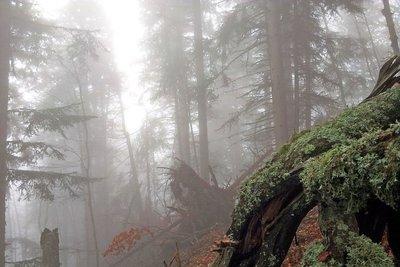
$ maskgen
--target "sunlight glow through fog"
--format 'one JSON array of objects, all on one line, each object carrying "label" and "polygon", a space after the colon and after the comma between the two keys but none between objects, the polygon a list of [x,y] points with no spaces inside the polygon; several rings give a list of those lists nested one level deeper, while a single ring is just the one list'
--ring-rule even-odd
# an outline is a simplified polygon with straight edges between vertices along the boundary
[{"label": "sunlight glow through fog", "polygon": [[128,90],[125,92],[124,103],[127,116],[126,117],[126,122],[130,131],[137,131],[145,117],[145,109],[137,104],[137,100],[140,96],[139,79],[140,69],[139,62],[142,56],[140,47],[144,29],[140,21],[140,12],[138,2],[137,0],[103,0],[103,4],[108,15],[111,26],[114,36],[114,48],[115,60],[120,70],[125,77],[126,86]]},{"label": "sunlight glow through fog", "polygon": [[[141,41],[144,31],[140,21],[140,13],[138,0],[98,0],[103,5],[109,21],[113,36],[113,49],[114,59],[123,77],[124,104],[126,112],[126,122],[130,132],[137,131],[145,117],[145,110],[143,106],[137,104],[137,100],[141,94],[139,86],[139,79],[140,69],[139,62],[142,56],[140,47]],[[39,3],[45,15],[56,20],[57,14],[69,0],[38,0]]]}]

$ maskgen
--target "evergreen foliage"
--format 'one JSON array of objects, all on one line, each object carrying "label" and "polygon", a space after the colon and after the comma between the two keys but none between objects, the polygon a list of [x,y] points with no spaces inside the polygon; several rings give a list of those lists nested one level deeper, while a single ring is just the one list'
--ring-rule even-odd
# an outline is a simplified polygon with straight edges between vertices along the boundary
[{"label": "evergreen foliage", "polygon": [[76,114],[78,105],[71,105],[67,106],[40,110],[36,109],[29,109],[25,108],[17,109],[10,110],[9,113],[15,115],[19,117],[19,122],[24,130],[24,135],[32,137],[30,136],[38,135],[41,131],[52,132],[56,132],[60,134],[64,137],[66,137],[64,130],[66,128],[71,127],[76,124],[95,118],[95,116],[84,116]]},{"label": "evergreen foliage", "polygon": [[[286,88],[279,88],[286,91],[288,102],[287,107],[289,129],[294,131],[307,127],[305,122],[309,115],[307,109],[312,108],[312,121],[323,121],[347,106],[347,102],[350,97],[359,94],[366,94],[365,89],[373,82],[352,67],[359,69],[365,67],[359,61],[362,50],[356,41],[329,28],[326,21],[339,19],[339,13],[345,11],[352,13],[361,12],[363,4],[359,1],[280,1],[281,22],[280,34],[282,49],[286,52],[283,56]],[[246,127],[247,139],[263,140],[262,146],[270,136],[272,126],[271,105],[271,59],[267,52],[268,44],[266,25],[266,6],[265,1],[251,1],[237,4],[226,16],[217,34],[218,46],[223,62],[222,74],[229,85],[242,89],[246,102],[230,122],[237,121],[240,116],[246,116],[247,120],[255,120]],[[312,81],[307,86],[307,79]],[[245,68],[245,74],[241,70]]]},{"label": "evergreen foliage", "polygon": [[95,118],[94,116],[86,116],[76,115],[77,104],[68,106],[38,110],[34,109],[14,109],[9,111],[9,116],[17,121],[16,127],[22,130],[24,139],[15,139],[7,141],[8,157],[8,164],[9,168],[7,178],[9,185],[14,187],[20,195],[21,199],[29,200],[35,198],[46,200],[54,200],[55,195],[55,191],[60,190],[66,192],[72,197],[77,197],[82,190],[82,185],[88,183],[90,179],[79,176],[75,173],[64,173],[49,171],[40,167],[41,163],[49,159],[54,159],[58,161],[64,161],[65,157],[64,153],[53,145],[43,142],[29,141],[33,138],[45,132],[55,132],[66,138],[65,129],[72,127],[77,124]]},{"label": "evergreen foliage", "polygon": [[33,198],[52,201],[55,196],[55,191],[60,190],[67,192],[72,197],[79,197],[78,193],[81,192],[83,185],[91,181],[84,177],[78,176],[74,173],[61,173],[45,171],[38,171],[15,169],[9,169],[7,177],[10,184],[14,186],[20,195],[21,199],[29,200]]}]

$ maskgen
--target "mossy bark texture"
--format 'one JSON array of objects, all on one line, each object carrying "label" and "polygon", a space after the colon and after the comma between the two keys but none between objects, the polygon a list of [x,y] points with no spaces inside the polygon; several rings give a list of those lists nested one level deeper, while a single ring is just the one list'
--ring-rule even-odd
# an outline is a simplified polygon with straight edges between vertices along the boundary
[{"label": "mossy bark texture", "polygon": [[[372,240],[376,242],[382,238],[383,232],[382,227],[368,226],[368,221],[375,220],[378,225],[391,225],[390,215],[396,219],[396,209],[400,208],[400,184],[398,180],[400,171],[400,88],[394,87],[344,112],[333,120],[293,136],[290,142],[282,147],[265,165],[246,180],[242,185],[232,217],[232,223],[227,235],[232,241],[232,246],[221,248],[221,255],[214,263],[213,267],[238,266],[280,266],[284,259],[300,222],[314,206],[320,205],[321,225],[325,238],[323,246],[330,260],[339,266],[351,266],[358,261],[350,256],[362,253],[354,248],[355,242],[365,244]],[[392,262],[385,258],[382,266],[393,266]],[[330,264],[316,261],[316,266],[328,266]],[[391,242],[392,249],[396,251],[397,242]],[[398,233],[392,229],[392,237]],[[374,213],[373,208],[382,212]]]}]

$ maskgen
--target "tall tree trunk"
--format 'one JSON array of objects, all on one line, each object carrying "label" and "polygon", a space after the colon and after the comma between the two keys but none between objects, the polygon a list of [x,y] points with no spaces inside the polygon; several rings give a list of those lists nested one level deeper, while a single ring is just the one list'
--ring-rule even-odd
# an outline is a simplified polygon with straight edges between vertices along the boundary
[{"label": "tall tree trunk", "polygon": [[298,5],[298,0],[294,0],[293,3],[294,22],[293,31],[293,51],[294,85],[294,112],[293,116],[294,124],[293,126],[295,131],[298,132],[300,127],[300,58],[299,51],[300,47],[298,35],[300,24],[300,17]]},{"label": "tall tree trunk", "polygon": [[126,126],[125,111],[122,99],[122,96],[120,90],[118,93],[119,100],[120,110],[122,125],[122,130],[123,130],[129,157],[130,168],[131,182],[133,186],[132,191],[132,196],[128,207],[128,211],[123,224],[127,224],[130,218],[131,214],[134,204],[138,215],[139,215],[139,221],[144,213],[143,210],[143,204],[137,170],[136,167],[136,162],[130,136],[127,130]]},{"label": "tall tree trunk", "polygon": [[305,127],[306,129],[310,129],[312,125],[312,107],[311,100],[312,88],[311,57],[310,49],[306,48],[305,55],[305,60],[304,64],[305,64],[304,68],[305,72],[305,91],[303,96],[304,102],[304,111]]},{"label": "tall tree trunk", "polygon": [[[89,180],[91,176],[92,164],[91,152],[89,144],[89,138],[90,140],[88,123],[89,122],[85,121],[82,123],[83,127],[82,150],[85,155],[80,157],[82,157],[81,162],[82,171],[84,175],[87,180],[86,184],[87,188],[87,208],[88,206],[90,224],[92,232],[92,237],[94,245],[95,253],[96,267],[100,267],[100,254],[98,244],[98,239],[96,227],[96,223],[94,211],[94,199],[92,187],[91,183]],[[86,108],[84,100],[84,92],[85,88],[80,79],[77,69],[75,69],[74,77],[75,77],[78,86],[79,94],[79,99],[81,106],[82,116],[87,116]],[[86,162],[84,161],[86,157]]]},{"label": "tall tree trunk", "polygon": [[7,125],[8,117],[7,112],[8,108],[9,80],[11,49],[10,45],[11,41],[10,26],[11,28],[10,15],[10,0],[2,0],[0,3],[0,267],[5,267],[5,235],[6,221],[5,219],[6,211],[7,173],[7,151],[6,146],[8,126]]},{"label": "tall tree trunk", "polygon": [[[313,82],[312,63],[312,54],[310,32],[304,41],[304,71],[305,75],[304,77],[305,89],[303,97],[304,101],[304,112],[305,128],[310,129],[312,125],[312,103],[311,99]],[[311,14],[311,10],[310,3],[306,1],[303,5],[304,5],[304,17],[309,18]],[[308,26],[306,22],[305,24],[306,28]]]},{"label": "tall tree trunk", "polygon": [[181,89],[178,90],[177,101],[176,113],[177,121],[178,143],[179,154],[179,158],[189,165],[191,166],[190,142],[190,128],[189,116],[188,97],[186,84],[184,85],[182,81]]},{"label": "tall tree trunk", "polygon": [[[340,98],[341,103],[343,108],[347,107],[346,102],[344,87],[343,76],[342,71],[340,68],[341,65],[336,58],[334,54],[334,51],[332,51],[332,47],[328,45],[327,48],[327,52],[331,61],[331,62],[336,74],[337,82],[339,88]],[[329,31],[329,25],[325,14],[324,13],[323,18],[325,29],[328,34]]]},{"label": "tall tree trunk", "polygon": [[203,40],[202,17],[202,9],[201,0],[195,0],[193,8],[194,8],[194,39],[195,61],[196,68],[197,90],[198,109],[199,129],[199,162],[200,160],[199,169],[199,173],[202,178],[208,181],[209,179],[209,159],[208,136],[207,113],[207,88],[205,80],[204,65],[204,51]]},{"label": "tall tree trunk", "polygon": [[[292,76],[293,78],[292,65],[292,54],[290,53],[292,45],[290,41],[283,41],[281,45],[281,51],[286,51],[288,52],[282,53],[283,71],[284,78],[283,83],[283,88],[285,88],[287,117],[288,137],[294,132],[296,132],[293,125],[297,125],[292,116],[289,115],[293,113],[294,105],[294,90]],[[282,11],[281,22],[281,28],[280,37],[281,41],[284,40],[289,40],[292,33],[293,24],[289,22],[293,19],[293,5],[292,0],[284,0],[280,2],[280,7]]]},{"label": "tall tree trunk", "polygon": [[151,193],[151,169],[150,154],[150,150],[149,137],[151,133],[149,126],[146,126],[145,131],[144,145],[145,147],[145,155],[146,175],[146,199],[145,203],[146,215],[145,214],[146,221],[146,225],[150,225],[151,223],[153,211]]},{"label": "tall tree trunk", "polygon": [[384,7],[382,11],[382,13],[385,17],[390,36],[391,44],[394,54],[400,54],[400,51],[398,42],[398,38],[396,33],[395,26],[390,6],[389,0],[382,0]]},{"label": "tall tree trunk", "polygon": [[374,57],[375,57],[376,63],[377,68],[379,69],[380,63],[378,52],[376,47],[374,39],[372,33],[370,25],[367,17],[365,13],[366,12],[363,12],[363,16],[364,20],[368,33],[371,44]]},{"label": "tall tree trunk", "polygon": [[271,73],[272,91],[273,113],[273,117],[275,136],[275,145],[278,146],[287,141],[289,137],[287,109],[287,102],[286,100],[287,90],[284,86],[285,83],[284,66],[281,48],[281,39],[280,2],[275,0],[267,0],[266,3],[265,12],[268,46],[267,44]]},{"label": "tall tree trunk", "polygon": [[191,167],[190,140],[190,120],[189,101],[187,81],[187,65],[185,61],[184,50],[184,41],[183,26],[185,22],[184,10],[178,8],[178,14],[176,14],[176,20],[174,24],[175,32],[174,31],[172,42],[176,44],[173,53],[175,56],[174,60],[176,65],[177,75],[175,94],[176,102],[175,110],[176,116],[176,129],[177,133],[179,158]]},{"label": "tall tree trunk", "polygon": [[177,86],[180,88],[176,88],[174,93],[175,111],[175,127],[177,147],[177,154],[179,159],[183,161],[187,164],[191,166],[190,139],[190,131],[189,110],[188,101],[187,86],[182,84],[184,82],[177,81],[180,86]]},{"label": "tall tree trunk", "polygon": [[193,163],[191,166],[193,166],[197,173],[199,173],[199,164],[198,155],[196,147],[196,141],[193,128],[193,124],[191,116],[191,109],[190,102],[188,103],[189,113],[189,120],[190,132],[190,136],[192,141],[191,143],[192,147]]},{"label": "tall tree trunk", "polygon": [[353,16],[360,44],[362,49],[366,64],[371,80],[376,80],[371,67],[368,50],[366,49],[366,45],[360,29],[358,21],[356,16]]}]

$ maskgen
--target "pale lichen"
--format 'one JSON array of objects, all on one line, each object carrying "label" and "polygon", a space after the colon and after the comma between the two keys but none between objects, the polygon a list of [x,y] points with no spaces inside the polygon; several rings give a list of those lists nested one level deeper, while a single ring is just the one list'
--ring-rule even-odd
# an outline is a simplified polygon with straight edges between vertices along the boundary
[{"label": "pale lichen", "polygon": [[353,214],[364,208],[369,198],[375,197],[390,206],[395,207],[399,200],[399,182],[397,177],[400,170],[400,144],[399,146],[400,138],[394,129],[399,126],[395,124],[388,129],[384,130],[377,130],[366,134],[361,138],[357,140],[353,140],[347,145],[338,146],[317,157],[307,161],[300,176],[302,182],[309,194],[313,196],[318,195],[321,202],[328,206],[334,206],[343,207],[346,214]]},{"label": "pale lichen", "polygon": [[[394,267],[394,263],[387,254],[382,246],[374,243],[368,238],[364,236],[360,236],[353,232],[348,233],[349,238],[348,243],[345,247],[346,254],[347,256],[345,266],[349,267],[372,266],[377,267]],[[304,267],[342,267],[344,265],[331,258],[323,262],[318,259],[318,258],[326,249],[323,243],[319,241],[312,244],[307,248],[302,259],[301,266]]]},{"label": "pale lichen", "polygon": [[385,251],[383,247],[378,244],[372,242],[372,240],[363,235],[359,236],[358,234],[354,233],[350,233],[349,236],[350,236],[349,243],[346,248],[347,256],[346,266],[349,267],[370,266],[379,267],[393,267],[395,266],[392,260]]},{"label": "pale lichen", "polygon": [[[391,186],[397,185],[396,174],[397,168],[395,162],[398,158],[398,141],[390,142],[381,154],[380,147],[374,147],[374,143],[380,132],[388,128],[400,118],[400,89],[393,89],[383,94],[379,95],[367,102],[347,110],[333,120],[317,127],[294,135],[289,143],[283,146],[264,167],[257,171],[244,182],[238,195],[238,200],[232,216],[233,220],[229,233],[232,239],[240,240],[242,230],[250,216],[262,207],[273,196],[285,189],[284,183],[292,170],[305,164],[305,171],[300,175],[308,192],[314,192],[321,191],[321,198],[328,203],[342,201],[343,205],[347,205],[347,212],[353,212],[360,208],[370,194],[374,194],[386,203],[392,205],[398,200],[391,190]],[[365,193],[361,198],[356,193],[357,189]],[[360,184],[358,180],[362,176],[365,181]],[[368,153],[363,152],[363,147],[367,147]],[[346,202],[350,197],[350,203]],[[396,123],[397,130],[400,128]],[[335,160],[331,161],[332,156]]]}]

